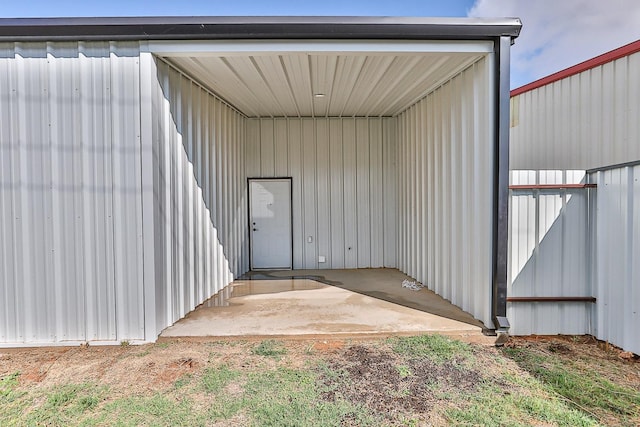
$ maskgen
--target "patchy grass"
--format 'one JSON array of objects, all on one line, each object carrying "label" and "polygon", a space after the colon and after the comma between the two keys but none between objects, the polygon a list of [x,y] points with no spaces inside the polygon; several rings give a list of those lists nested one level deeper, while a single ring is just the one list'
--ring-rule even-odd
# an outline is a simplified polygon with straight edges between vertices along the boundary
[{"label": "patchy grass", "polygon": [[77,349],[26,349],[0,355],[0,426],[46,425],[55,426],[155,425],[232,426],[353,426],[536,425],[553,426],[640,425],[640,363],[634,359],[620,359],[580,340],[546,343],[513,340],[505,350],[468,344],[441,336],[412,337],[315,343],[310,341],[216,342],[170,342],[145,347],[125,346]]},{"label": "patchy grass", "polygon": [[410,367],[405,365],[397,365],[396,368],[400,377],[404,379],[413,375],[412,371]]},{"label": "patchy grass", "polygon": [[76,384],[70,383],[37,392],[30,396],[29,403],[24,419],[26,425],[37,425],[64,426],[80,422],[86,424],[93,418],[96,409],[105,398],[107,391],[105,387],[101,387],[95,384],[88,383]]},{"label": "patchy grass", "polygon": [[203,414],[193,411],[193,405],[189,398],[177,399],[160,394],[150,396],[133,396],[117,399],[104,406],[101,414],[92,421],[100,425],[136,426],[145,425],[170,426],[182,425],[201,426],[205,425],[205,419]]},{"label": "patchy grass", "polygon": [[14,373],[1,377],[0,378],[0,399],[6,400],[10,400],[13,396],[15,390],[18,385],[18,380],[20,376],[20,372],[14,372]]},{"label": "patchy grass", "polygon": [[246,387],[246,401],[256,425],[265,426],[289,426],[293,427],[314,426],[332,426],[341,425],[343,421],[348,419],[356,425],[371,425],[374,421],[364,410],[342,399],[327,401],[321,398],[321,393],[327,387],[318,387],[317,375],[313,371],[307,370],[294,370],[281,367],[274,371],[261,372],[250,375]]},{"label": "patchy grass", "polygon": [[569,347],[559,344],[554,344],[541,348],[505,348],[504,353],[543,384],[545,388],[576,409],[588,414],[605,424],[613,424],[635,426],[640,424],[640,390],[617,384],[611,381],[592,367],[586,366],[582,363],[577,363],[570,354],[564,354]]},{"label": "patchy grass", "polygon": [[263,341],[257,346],[252,350],[253,354],[262,356],[278,358],[283,355],[288,351],[283,347],[282,343],[276,341],[270,340]]},{"label": "patchy grass", "polygon": [[186,386],[191,382],[192,378],[192,374],[186,374],[174,381],[174,388],[177,390],[182,388]]},{"label": "patchy grass", "polygon": [[210,367],[205,369],[202,379],[202,384],[205,391],[209,393],[219,393],[224,387],[228,385],[230,381],[238,377],[240,373],[230,369],[225,365],[220,366]]},{"label": "patchy grass", "polygon": [[405,337],[399,337],[391,339],[392,347],[395,353],[413,358],[417,358],[426,357],[437,363],[443,363],[458,358],[470,359],[472,352],[472,348],[469,344],[440,335],[421,335],[423,336]]},{"label": "patchy grass", "polygon": [[28,404],[28,399],[24,397],[27,393],[25,391],[18,389],[20,373],[15,371],[14,373],[0,377],[0,426],[6,426],[17,425],[16,421],[22,414]]},{"label": "patchy grass", "polygon": [[509,426],[533,425],[582,426],[597,426],[597,422],[587,415],[569,407],[562,400],[551,397],[537,384],[532,383],[530,388],[523,389],[512,383],[507,383],[503,389],[492,385],[485,385],[479,388],[475,393],[466,395],[465,403],[459,407],[449,407],[445,412],[445,417],[453,424],[458,425]]}]

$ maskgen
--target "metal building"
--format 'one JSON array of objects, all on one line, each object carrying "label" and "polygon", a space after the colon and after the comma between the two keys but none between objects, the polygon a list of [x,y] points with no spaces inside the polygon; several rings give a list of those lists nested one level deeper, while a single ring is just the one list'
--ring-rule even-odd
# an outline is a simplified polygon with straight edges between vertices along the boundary
[{"label": "metal building", "polygon": [[640,355],[640,250],[640,40],[512,91],[511,96],[511,210],[509,316],[514,334],[590,334]]},{"label": "metal building", "polygon": [[483,321],[490,330],[506,328],[509,95],[509,48],[522,27],[518,19],[197,17],[193,18],[0,19],[0,343],[7,345],[91,342],[154,341],[160,332],[251,268],[334,268],[396,267]]}]

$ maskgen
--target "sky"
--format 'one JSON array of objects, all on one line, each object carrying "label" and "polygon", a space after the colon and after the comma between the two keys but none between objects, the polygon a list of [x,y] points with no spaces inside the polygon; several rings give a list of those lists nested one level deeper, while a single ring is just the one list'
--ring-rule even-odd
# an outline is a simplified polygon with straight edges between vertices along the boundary
[{"label": "sky", "polygon": [[393,0],[323,0],[319,1],[291,0],[108,0],[97,1],[91,0],[80,2],[76,0],[0,0],[0,17],[13,18],[21,17],[90,16],[226,16],[301,15],[372,16],[519,17],[523,23],[522,33],[512,48],[511,88],[518,87],[626,44],[640,39],[640,0]]}]

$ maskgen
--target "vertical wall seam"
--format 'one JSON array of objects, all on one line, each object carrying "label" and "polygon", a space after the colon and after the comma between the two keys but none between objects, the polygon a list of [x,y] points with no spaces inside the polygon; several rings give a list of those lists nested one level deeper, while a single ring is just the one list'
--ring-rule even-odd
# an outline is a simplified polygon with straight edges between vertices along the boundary
[{"label": "vertical wall seam", "polygon": [[344,164],[345,164],[344,141],[344,119],[339,117],[339,123],[341,146],[340,152],[341,156],[341,163],[342,167],[340,172],[341,174],[341,178],[342,190],[341,194],[342,222],[342,232],[343,237],[342,248],[342,261],[343,269],[347,267],[346,259],[347,260],[345,248],[346,239],[345,232],[345,220],[346,216],[345,207],[345,169]]},{"label": "vertical wall seam", "polygon": [[[146,256],[144,248],[144,243],[143,241],[142,260],[142,302],[143,306],[142,315],[142,324],[144,325],[143,336],[146,340],[147,334],[146,328],[147,320],[147,314],[145,304],[147,293],[144,286],[145,280],[145,258]],[[140,163],[140,172],[139,182],[141,190],[141,215],[144,219],[145,212],[144,195],[143,169],[144,171],[143,163],[142,136],[140,135],[138,147],[140,155],[139,157]],[[138,106],[139,110],[139,124],[138,122],[141,135],[143,125],[142,120],[143,85],[139,83],[138,98],[140,102]],[[142,63],[141,57],[139,54],[138,67],[138,76],[139,82],[143,82],[141,73]],[[141,226],[142,235],[144,240],[145,228],[145,221],[142,221]]]},{"label": "vertical wall seam", "polygon": [[374,249],[371,243],[373,241],[372,230],[373,226],[372,215],[373,208],[372,208],[371,185],[373,179],[372,179],[371,154],[372,150],[371,141],[371,130],[370,128],[371,124],[368,116],[366,119],[367,126],[369,147],[367,155],[368,159],[369,168],[368,173],[368,184],[367,189],[369,205],[368,208],[369,225],[368,229],[369,239],[369,246],[368,250],[369,254],[369,266],[373,267],[373,253]]},{"label": "vertical wall seam", "polygon": [[314,268],[319,268],[319,258],[318,258],[320,246],[319,243],[320,238],[319,234],[319,230],[318,199],[318,184],[319,180],[318,171],[318,154],[317,156],[318,148],[318,135],[317,120],[315,117],[312,119],[313,129],[313,150],[315,159],[314,178],[316,189],[313,193],[314,197],[315,213],[315,217],[314,226],[315,224],[314,235],[315,258],[313,264]]},{"label": "vertical wall seam", "polygon": [[[328,268],[333,268],[334,263],[332,254],[333,244],[333,234],[332,232],[334,219],[332,213],[332,182],[331,176],[332,174],[332,169],[331,165],[332,153],[331,147],[332,143],[331,132],[331,119],[327,119],[327,125],[326,129],[327,135],[326,141],[327,145],[327,153],[326,176],[328,214],[329,212],[328,224],[327,243],[328,251],[327,255],[329,256],[328,263]],[[326,115],[328,110],[324,111]],[[326,257],[324,262],[327,262]]]},{"label": "vertical wall seam", "polygon": [[114,336],[117,340],[119,335],[118,318],[120,308],[118,304],[117,291],[117,284],[118,278],[116,264],[117,266],[116,258],[117,260],[116,252],[117,250],[115,242],[115,200],[115,184],[113,181],[115,177],[114,173],[114,156],[115,152],[114,141],[114,134],[113,130],[114,124],[113,79],[113,58],[114,54],[113,49],[113,43],[109,42],[109,74],[108,78],[110,106],[109,125],[111,130],[109,143],[111,148],[110,164],[111,172],[111,211],[112,215],[111,220],[111,231],[114,235],[114,244],[112,248],[112,256],[114,261],[113,266],[113,287],[114,301],[113,299],[114,308],[113,312],[114,318]]}]

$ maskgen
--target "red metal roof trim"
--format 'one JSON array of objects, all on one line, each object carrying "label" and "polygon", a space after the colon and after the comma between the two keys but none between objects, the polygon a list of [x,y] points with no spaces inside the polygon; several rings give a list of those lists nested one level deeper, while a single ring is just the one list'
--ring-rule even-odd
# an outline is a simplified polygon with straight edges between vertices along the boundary
[{"label": "red metal roof trim", "polygon": [[574,75],[629,55],[640,51],[640,40],[631,43],[588,60],[545,77],[515,89],[510,92],[510,96],[513,97],[523,93]]}]

